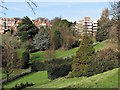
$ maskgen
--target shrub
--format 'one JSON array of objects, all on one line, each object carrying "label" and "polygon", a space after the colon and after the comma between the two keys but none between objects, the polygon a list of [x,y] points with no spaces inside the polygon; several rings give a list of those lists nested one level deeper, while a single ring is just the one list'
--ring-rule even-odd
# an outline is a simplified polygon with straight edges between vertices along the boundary
[{"label": "shrub", "polygon": [[31,66],[31,71],[33,72],[42,71],[46,70],[46,66],[45,63],[41,62],[33,62]]},{"label": "shrub", "polygon": [[72,58],[67,58],[65,59],[56,59],[48,61],[46,61],[44,62],[48,65],[45,65],[48,67],[46,67],[48,75],[49,80],[50,79],[54,79],[57,78],[68,75],[68,74],[71,70],[71,68]]},{"label": "shrub", "polygon": [[77,64],[76,64],[78,68],[73,71],[69,74],[70,77],[74,77],[78,76],[76,77],[81,76],[90,76],[100,73],[113,69],[119,67],[118,64],[118,55],[117,57],[118,53],[119,52],[116,52],[111,49],[104,49],[106,50],[102,50],[93,55],[89,60],[90,61],[88,62],[87,62],[88,60],[87,60],[84,62]]},{"label": "shrub", "polygon": [[87,76],[87,74],[86,74],[89,68],[90,68],[89,65],[92,59],[93,53],[94,55],[94,50],[92,45],[82,45],[84,46],[80,46],[79,50],[76,52],[76,56],[73,61],[72,66],[72,74],[71,72],[72,76],[78,77],[81,76]]},{"label": "shrub", "polygon": [[28,52],[23,52],[22,56],[22,60],[23,64],[22,67],[23,69],[27,69],[29,66],[29,62],[30,56]]},{"label": "shrub", "polygon": [[20,85],[18,85],[16,84],[13,88],[12,86],[11,90],[20,90],[25,88],[29,86],[33,86],[35,84],[26,82],[24,85],[24,83],[20,83]]},{"label": "shrub", "polygon": [[48,76],[49,79],[53,79],[57,78],[68,75],[69,71],[71,71],[71,65],[59,65],[61,66],[57,65],[56,66],[52,66],[47,70]]}]

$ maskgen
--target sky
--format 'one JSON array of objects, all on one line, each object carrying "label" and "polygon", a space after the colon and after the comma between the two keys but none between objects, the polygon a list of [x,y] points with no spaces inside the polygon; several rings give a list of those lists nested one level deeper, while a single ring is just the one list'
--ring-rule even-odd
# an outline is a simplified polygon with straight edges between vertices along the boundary
[{"label": "sky", "polygon": [[[7,14],[5,15],[4,16],[1,12],[0,15],[0,17],[6,17],[10,18],[17,17],[24,18],[22,17],[27,16],[31,18],[31,19],[35,19],[39,17],[48,18],[50,20],[56,17],[60,17],[64,19],[66,19],[70,21],[78,21],[82,19],[86,16],[90,16],[92,20],[97,20],[99,19],[103,9],[108,8],[110,7],[110,3],[106,1],[107,2],[36,2],[36,3],[38,7],[35,7],[31,2],[31,4],[33,7],[36,13],[36,14],[33,13],[31,9],[27,3],[23,1],[19,2],[11,2],[13,1],[9,2],[2,3],[2,5],[8,8],[8,10],[2,9],[0,11],[1,11]],[[1,2],[0,4],[1,5]]]}]

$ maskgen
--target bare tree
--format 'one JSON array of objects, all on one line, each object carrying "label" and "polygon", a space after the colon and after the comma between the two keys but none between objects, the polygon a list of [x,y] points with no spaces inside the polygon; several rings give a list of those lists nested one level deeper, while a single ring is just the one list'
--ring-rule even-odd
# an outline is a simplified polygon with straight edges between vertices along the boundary
[{"label": "bare tree", "polygon": [[111,14],[114,20],[115,19],[117,20],[120,19],[120,1],[116,1],[118,2],[112,2],[110,3],[111,7]]},{"label": "bare tree", "polygon": [[6,35],[3,39],[3,40],[2,44],[3,42],[2,46],[3,44],[2,57],[2,68],[4,73],[5,73],[7,81],[8,81],[10,76],[13,72],[15,68],[17,68],[20,63],[20,61],[17,54],[17,51],[16,51],[12,42],[12,38],[7,36]]}]

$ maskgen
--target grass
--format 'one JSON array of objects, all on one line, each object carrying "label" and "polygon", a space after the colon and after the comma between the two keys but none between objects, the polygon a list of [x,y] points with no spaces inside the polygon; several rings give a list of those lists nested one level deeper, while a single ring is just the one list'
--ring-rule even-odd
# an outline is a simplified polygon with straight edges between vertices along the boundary
[{"label": "grass", "polygon": [[89,77],[80,77],[76,78],[78,77],[74,78],[61,78],[54,80],[49,83],[37,86],[34,86],[34,88],[118,88],[118,69],[119,68],[115,69],[99,74]]},{"label": "grass", "polygon": [[49,80],[47,77],[47,73],[46,71],[36,72],[23,77],[16,80],[8,84],[4,85],[4,88],[10,88],[16,85],[16,84],[20,84],[22,81],[22,83],[31,82],[35,84],[34,86],[28,88],[118,88],[118,70],[120,70],[120,68],[118,68],[102,73],[89,77],[80,77],[70,78],[66,78],[64,77],[53,80]]},{"label": "grass", "polygon": [[98,42],[98,43],[94,45],[95,51],[98,51],[103,49],[106,48],[107,45],[109,45],[109,42],[108,44],[109,40],[104,40],[106,41]]},{"label": "grass", "polygon": [[[64,51],[66,50],[57,50],[55,51],[56,55],[55,53],[56,58],[60,58],[67,57],[74,55],[75,55],[75,54],[79,47],[74,48],[69,50]],[[45,60],[44,53],[45,55],[45,51],[39,51],[41,52],[36,52],[31,54],[31,60],[34,61],[41,61]],[[106,48],[107,44],[108,45],[109,40],[106,40],[102,42],[98,42],[98,43],[94,45],[95,51],[98,51],[103,49]]]},{"label": "grass", "polygon": [[19,85],[21,83],[27,83],[25,82],[34,83],[36,87],[37,84],[37,86],[43,84],[47,83],[48,81],[49,83],[49,79],[47,77],[47,72],[45,71],[41,71],[43,72],[38,72],[32,73],[26,76],[24,76],[21,78],[15,80],[5,85],[4,84],[4,88],[10,88],[16,85],[17,83]]},{"label": "grass", "polygon": [[[69,50],[64,51],[66,50],[56,50],[55,53],[56,58],[62,58],[68,56],[68,57],[74,55],[76,51],[77,51],[79,47],[74,48]],[[39,51],[41,52],[36,52],[31,54],[31,60],[36,61],[36,60],[41,61],[45,60],[44,53],[45,55],[45,51]]]}]

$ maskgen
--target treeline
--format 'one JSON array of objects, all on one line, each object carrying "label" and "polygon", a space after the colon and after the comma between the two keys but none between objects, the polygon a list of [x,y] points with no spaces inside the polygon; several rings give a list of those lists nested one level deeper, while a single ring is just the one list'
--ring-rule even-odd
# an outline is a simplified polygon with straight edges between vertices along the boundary
[{"label": "treeline", "polygon": [[44,26],[36,27],[28,17],[24,17],[22,20],[22,21],[19,25],[17,29],[18,29],[17,34],[18,35],[20,40],[22,41],[20,42],[28,42],[29,44],[25,47],[28,49],[32,51],[36,51],[39,50],[41,51],[49,49],[54,50],[61,48],[62,49],[70,49],[76,46],[77,46],[77,40],[75,36],[74,35],[72,28],[74,24],[75,23],[70,22],[65,19],[57,18],[55,18],[52,20],[51,21],[52,26],[50,27]]}]

